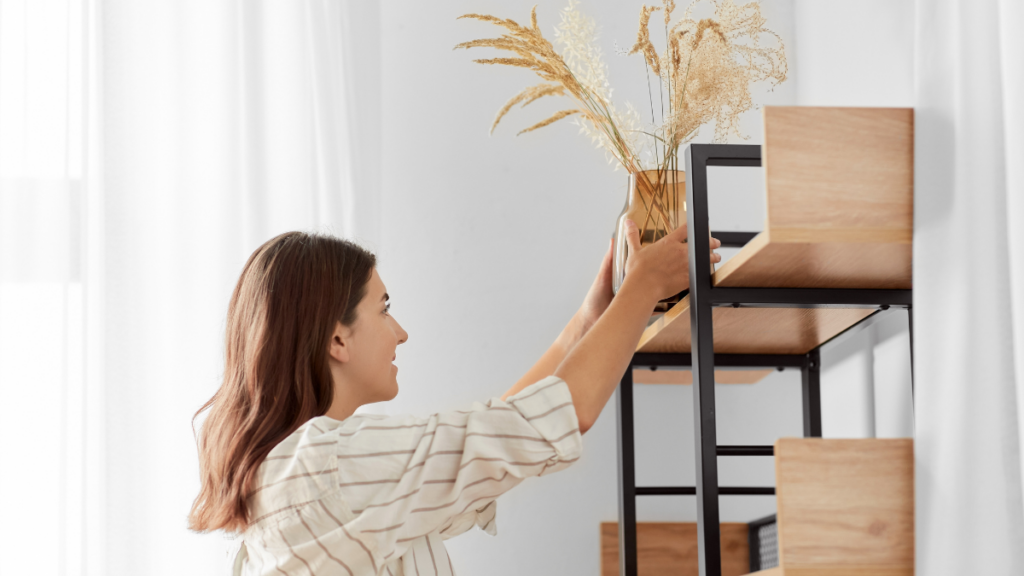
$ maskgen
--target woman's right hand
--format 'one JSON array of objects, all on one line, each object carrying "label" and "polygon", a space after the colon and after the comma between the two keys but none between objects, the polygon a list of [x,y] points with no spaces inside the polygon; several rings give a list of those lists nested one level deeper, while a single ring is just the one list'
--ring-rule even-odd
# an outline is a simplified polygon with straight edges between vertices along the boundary
[{"label": "woman's right hand", "polygon": [[[638,229],[633,220],[626,220],[626,240],[628,252],[624,282],[632,281],[654,290],[658,301],[670,297],[689,288],[687,227],[685,223],[654,243],[641,247]],[[710,237],[711,263],[721,262],[721,256],[713,251],[721,246],[721,241]]]}]

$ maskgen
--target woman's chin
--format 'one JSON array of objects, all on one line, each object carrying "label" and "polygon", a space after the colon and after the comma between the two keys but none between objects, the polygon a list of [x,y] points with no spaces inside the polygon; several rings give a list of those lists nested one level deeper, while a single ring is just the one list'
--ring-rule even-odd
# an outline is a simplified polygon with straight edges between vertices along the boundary
[{"label": "woman's chin", "polygon": [[399,389],[397,380],[398,366],[394,364],[391,364],[390,379],[391,383],[389,387],[388,400],[395,398],[397,396]]}]

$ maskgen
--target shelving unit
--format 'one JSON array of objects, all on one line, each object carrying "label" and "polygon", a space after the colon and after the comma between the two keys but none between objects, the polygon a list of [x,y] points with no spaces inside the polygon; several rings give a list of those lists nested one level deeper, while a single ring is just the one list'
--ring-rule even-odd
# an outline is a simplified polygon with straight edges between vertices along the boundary
[{"label": "shelving unit", "polygon": [[[804,437],[821,437],[820,376],[820,346],[874,316],[905,309],[912,322],[911,261],[913,206],[913,110],[905,109],[770,107],[764,108],[765,144],[761,146],[693,144],[685,150],[690,294],[648,327],[618,388],[620,516],[619,527],[620,575],[637,576],[636,496],[695,495],[697,499],[697,547],[701,576],[722,576],[719,496],[775,494],[775,487],[719,487],[717,457],[774,455],[773,446],[718,446],[716,438],[715,367],[801,369]],[[695,486],[639,487],[635,485],[632,388],[635,367],[692,367],[697,478]],[[709,166],[757,167],[764,162],[768,221],[760,234],[713,234],[726,244],[743,248],[713,275],[710,271],[707,172]]]}]

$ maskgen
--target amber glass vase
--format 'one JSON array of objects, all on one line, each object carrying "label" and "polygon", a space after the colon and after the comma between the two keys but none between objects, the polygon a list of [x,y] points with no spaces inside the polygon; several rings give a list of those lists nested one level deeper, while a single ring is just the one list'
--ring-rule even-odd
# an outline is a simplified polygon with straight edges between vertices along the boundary
[{"label": "amber glass vase", "polygon": [[[681,171],[665,171],[649,170],[628,175],[627,197],[625,205],[617,220],[614,237],[613,268],[613,292],[617,292],[624,281],[626,264],[628,254],[625,230],[625,223],[628,218],[635,222],[641,234],[641,247],[651,244],[686,222],[685,201],[685,173]],[[683,294],[679,294],[660,301],[652,313],[662,313],[682,298]]]}]

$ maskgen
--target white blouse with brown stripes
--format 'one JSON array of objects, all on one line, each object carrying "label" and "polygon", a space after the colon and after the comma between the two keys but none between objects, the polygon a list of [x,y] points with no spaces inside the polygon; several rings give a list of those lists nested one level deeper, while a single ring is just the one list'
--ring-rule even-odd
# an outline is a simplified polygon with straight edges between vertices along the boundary
[{"label": "white blouse with brown stripes", "polygon": [[248,576],[276,574],[286,576],[329,575],[451,576],[455,573],[443,542],[476,526],[495,535],[496,498],[527,478],[561,470],[580,458],[582,440],[569,389],[563,380],[551,375],[503,401],[496,399],[473,405],[470,410],[446,412],[427,417],[355,415],[341,422],[325,416],[311,419],[273,449],[259,469],[259,487],[249,503],[253,521],[242,536],[243,543],[234,562],[234,573]]}]

